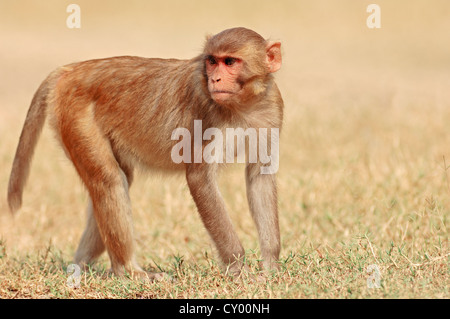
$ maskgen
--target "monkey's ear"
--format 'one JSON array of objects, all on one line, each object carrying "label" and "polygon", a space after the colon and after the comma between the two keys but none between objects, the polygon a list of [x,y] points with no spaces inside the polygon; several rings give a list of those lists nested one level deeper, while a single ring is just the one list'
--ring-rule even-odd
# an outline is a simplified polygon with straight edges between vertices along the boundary
[{"label": "monkey's ear", "polygon": [[270,73],[272,73],[278,71],[281,67],[282,62],[281,49],[281,43],[279,42],[268,42],[266,48],[266,63],[268,67]]}]

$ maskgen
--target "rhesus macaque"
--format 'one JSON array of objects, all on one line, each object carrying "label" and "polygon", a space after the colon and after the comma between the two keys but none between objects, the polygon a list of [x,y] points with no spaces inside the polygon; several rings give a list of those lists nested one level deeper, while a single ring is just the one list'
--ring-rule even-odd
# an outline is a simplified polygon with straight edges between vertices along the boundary
[{"label": "rhesus macaque", "polygon": [[[171,171],[184,171],[190,191],[202,220],[216,246],[221,259],[231,274],[239,274],[243,265],[244,250],[233,227],[217,184],[218,163],[188,162],[175,163],[171,158],[171,150],[177,141],[171,139],[172,132],[180,127],[192,130],[194,120],[201,120],[203,132],[208,128],[282,128],[283,101],[272,74],[281,68],[281,43],[267,41],[255,32],[244,28],[233,28],[207,38],[203,53],[191,60],[159,59],[125,56],[92,60],[71,64],[58,68],[47,77],[35,93],[27,115],[16,153],[9,182],[8,201],[11,211],[15,212],[21,206],[23,189],[29,174],[30,162],[47,114],[50,124],[67,155],[73,163],[89,194],[87,225],[75,255],[75,263],[84,266],[92,262],[106,250],[110,257],[113,274],[120,275],[127,273],[139,277],[154,279],[161,275],[147,273],[136,263],[134,255],[135,245],[129,189],[132,183],[135,166]],[[260,168],[266,164],[259,162],[247,162],[245,171],[248,203],[258,231],[264,270],[277,269],[280,247],[277,202],[277,190],[275,174],[260,174]],[[209,141],[203,141],[203,148]]]}]

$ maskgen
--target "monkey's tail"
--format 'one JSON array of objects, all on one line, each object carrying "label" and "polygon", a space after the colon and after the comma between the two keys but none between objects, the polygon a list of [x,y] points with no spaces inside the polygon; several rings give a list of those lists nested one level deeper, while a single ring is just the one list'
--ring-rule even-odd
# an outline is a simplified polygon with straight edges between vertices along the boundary
[{"label": "monkey's tail", "polygon": [[50,84],[50,75],[40,86],[34,95],[26,117],[19,141],[11,171],[8,189],[8,194],[7,196],[9,208],[13,214],[21,207],[23,190],[29,175],[31,162],[37,142],[46,119],[47,100]]}]

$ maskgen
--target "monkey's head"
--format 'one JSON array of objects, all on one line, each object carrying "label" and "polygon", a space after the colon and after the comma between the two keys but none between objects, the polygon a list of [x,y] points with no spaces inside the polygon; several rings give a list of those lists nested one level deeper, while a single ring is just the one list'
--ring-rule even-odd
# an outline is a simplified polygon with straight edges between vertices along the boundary
[{"label": "monkey's head", "polygon": [[224,31],[213,36],[207,38],[204,50],[204,54],[205,72],[208,89],[212,99],[218,104],[227,107],[238,105],[243,105],[252,100],[259,95],[265,92],[270,74],[279,70],[281,66],[281,42],[268,42],[254,31],[244,28],[232,28]]}]

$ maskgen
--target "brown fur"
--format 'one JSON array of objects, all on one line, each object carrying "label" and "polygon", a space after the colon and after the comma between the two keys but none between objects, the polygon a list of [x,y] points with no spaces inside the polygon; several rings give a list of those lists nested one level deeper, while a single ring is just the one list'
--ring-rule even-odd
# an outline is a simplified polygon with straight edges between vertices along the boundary
[{"label": "brown fur", "polygon": [[[29,174],[31,159],[47,113],[52,128],[89,192],[88,222],[75,257],[75,262],[82,265],[92,262],[106,249],[110,257],[113,273],[120,275],[126,271],[135,275],[154,278],[156,274],[146,274],[134,261],[134,240],[130,201],[128,192],[133,180],[133,170],[136,165],[155,169],[185,171],[188,185],[204,225],[215,243],[222,261],[230,267],[231,274],[240,272],[244,250],[234,230],[218,188],[216,176],[218,164],[196,163],[174,163],[171,159],[171,149],[177,142],[171,140],[172,131],[182,126],[193,132],[193,120],[202,120],[202,128],[216,127],[223,130],[228,127],[255,128],[281,128],[283,112],[283,100],[270,72],[278,70],[281,64],[280,44],[267,42],[255,32],[241,27],[224,31],[208,39],[203,53],[192,60],[170,60],[123,56],[75,63],[62,67],[51,73],[38,89],[32,101],[20,139],[13,165],[8,192],[8,201],[12,212],[21,207],[23,189]],[[275,175],[261,175],[259,169],[260,163],[248,163],[246,170],[247,195],[250,209],[258,230],[264,267],[268,269],[276,268],[280,249],[277,204],[277,191]],[[240,59],[233,72],[227,72],[232,68],[223,64],[213,73],[224,80],[214,81],[205,61],[208,54],[217,57],[230,56]],[[212,91],[220,85],[220,90],[228,90],[233,93],[215,101]]]}]

